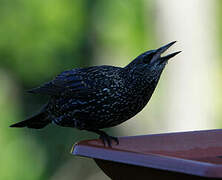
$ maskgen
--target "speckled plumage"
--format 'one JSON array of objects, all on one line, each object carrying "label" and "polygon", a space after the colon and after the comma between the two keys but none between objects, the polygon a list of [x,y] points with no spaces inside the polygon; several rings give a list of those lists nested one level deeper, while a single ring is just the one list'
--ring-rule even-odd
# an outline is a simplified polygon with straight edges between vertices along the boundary
[{"label": "speckled plumage", "polygon": [[115,140],[118,144],[117,138],[109,136],[104,132],[99,129],[115,126],[129,119],[134,116],[143,109],[148,102],[152,95],[162,72],[169,58],[174,56],[180,52],[176,52],[164,57],[160,57],[160,54],[170,47],[174,42],[171,43],[156,50],[147,51],[135,59],[125,67],[103,66],[96,66],[85,68],[79,68],[65,71],[60,74],[53,80],[29,91],[29,92],[39,94],[45,94],[50,96],[49,102],[43,108],[40,113],[26,120],[13,125],[11,127],[20,127],[41,128],[51,122],[61,126],[70,127],[74,127],[81,130],[86,130],[98,133],[104,144],[106,141],[110,147],[111,145],[111,139]]}]

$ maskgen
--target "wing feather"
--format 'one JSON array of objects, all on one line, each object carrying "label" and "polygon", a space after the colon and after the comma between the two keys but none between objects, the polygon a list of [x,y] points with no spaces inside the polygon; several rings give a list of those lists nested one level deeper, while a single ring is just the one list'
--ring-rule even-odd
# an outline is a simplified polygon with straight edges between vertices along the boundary
[{"label": "wing feather", "polygon": [[36,94],[55,95],[60,95],[63,93],[67,94],[72,94],[76,92],[81,93],[85,93],[89,91],[90,91],[90,82],[86,81],[84,81],[82,75],[80,75],[76,70],[72,70],[70,71],[66,71],[60,74],[53,80],[46,83],[39,87],[32,89],[27,92]]}]

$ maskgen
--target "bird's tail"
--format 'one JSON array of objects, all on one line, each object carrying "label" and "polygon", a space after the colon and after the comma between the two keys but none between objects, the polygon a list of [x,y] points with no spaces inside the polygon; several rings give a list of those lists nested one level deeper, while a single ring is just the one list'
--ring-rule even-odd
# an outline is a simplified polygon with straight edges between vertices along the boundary
[{"label": "bird's tail", "polygon": [[48,117],[47,113],[43,111],[42,111],[37,114],[31,117],[26,120],[19,122],[15,124],[13,124],[9,127],[20,127],[18,128],[25,127],[37,129],[40,129],[44,127],[50,123],[51,123],[51,121]]}]

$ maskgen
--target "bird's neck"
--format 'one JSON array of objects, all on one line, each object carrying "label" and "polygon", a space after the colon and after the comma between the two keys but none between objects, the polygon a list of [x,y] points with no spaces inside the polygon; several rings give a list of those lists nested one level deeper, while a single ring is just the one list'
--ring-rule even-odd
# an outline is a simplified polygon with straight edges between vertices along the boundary
[{"label": "bird's neck", "polygon": [[152,88],[153,86],[155,87],[158,81],[158,80],[155,79],[150,75],[143,71],[139,71],[136,69],[134,69],[126,67],[124,68],[123,69],[122,75],[128,88],[130,88],[133,92],[133,94],[141,93],[147,90],[149,91],[150,90],[154,88]]}]

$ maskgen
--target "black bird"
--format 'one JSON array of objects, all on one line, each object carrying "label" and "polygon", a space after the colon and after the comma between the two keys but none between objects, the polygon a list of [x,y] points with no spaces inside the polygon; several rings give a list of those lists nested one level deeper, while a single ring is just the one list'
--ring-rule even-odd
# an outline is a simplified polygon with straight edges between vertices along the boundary
[{"label": "black bird", "polygon": [[134,116],[143,109],[148,102],[152,95],[162,72],[169,59],[181,52],[180,51],[161,57],[161,54],[176,42],[175,41],[155,50],[148,51],[140,55],[125,67],[104,66],[96,66],[85,68],[78,68],[63,72],[57,76],[53,80],[46,83],[39,87],[29,90],[28,92],[36,94],[48,95],[50,97],[48,103],[43,107],[39,113],[25,120],[10,126],[11,127],[24,127],[40,129],[51,123],[66,127],[74,127],[78,129],[90,131],[99,134],[104,146],[106,143],[111,147],[111,140],[113,140],[118,144],[119,142],[117,138],[110,136],[100,129],[116,126]]}]

